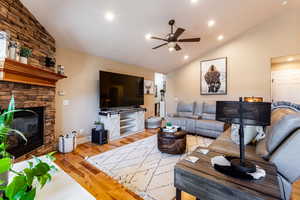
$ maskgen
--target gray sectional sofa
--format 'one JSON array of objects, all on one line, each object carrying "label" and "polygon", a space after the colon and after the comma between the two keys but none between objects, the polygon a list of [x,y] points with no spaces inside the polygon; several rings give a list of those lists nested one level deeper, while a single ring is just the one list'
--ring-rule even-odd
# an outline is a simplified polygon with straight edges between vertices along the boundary
[{"label": "gray sectional sofa", "polygon": [[[266,127],[266,136],[263,140],[259,141],[257,145],[247,145],[246,150],[246,159],[264,162],[268,161],[275,164],[277,168],[277,175],[281,193],[282,199],[287,200],[291,200],[292,184],[296,181],[300,179],[300,110],[300,106],[286,102],[281,102],[272,104],[271,126]],[[224,133],[213,142],[209,147],[211,150],[231,155],[239,156],[239,146],[233,143],[230,136],[231,132],[228,128]]]},{"label": "gray sectional sofa", "polygon": [[[254,160],[262,162],[270,162],[275,164],[277,168],[277,175],[281,193],[282,199],[287,200],[291,200],[292,184],[300,178],[300,105],[294,104],[287,102],[278,102],[272,104],[271,126],[268,126],[265,131],[266,135],[265,139],[261,140],[256,146],[252,145],[247,145],[246,150],[246,158],[250,160]],[[239,156],[239,146],[234,143],[231,139],[231,130],[229,127],[225,132],[224,123],[216,121],[215,118],[216,107],[214,102],[197,102],[189,103],[179,102],[177,106],[177,112],[174,114],[169,114],[167,120],[171,122],[175,125],[178,125],[188,132],[204,136],[207,136],[217,138],[209,147],[209,149],[218,152],[231,155]]]},{"label": "gray sectional sofa", "polygon": [[216,102],[194,102],[190,103],[180,102],[177,105],[177,109],[176,113],[170,114],[167,115],[167,121],[172,123],[174,125],[180,126],[184,130],[190,133],[208,137],[217,138],[220,134],[224,132],[225,128],[225,123],[221,122],[215,120],[216,115]]}]

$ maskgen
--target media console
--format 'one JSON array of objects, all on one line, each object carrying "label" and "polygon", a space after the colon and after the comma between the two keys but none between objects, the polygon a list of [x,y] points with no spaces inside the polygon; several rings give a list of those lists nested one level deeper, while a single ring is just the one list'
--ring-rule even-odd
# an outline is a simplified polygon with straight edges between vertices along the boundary
[{"label": "media console", "polygon": [[145,113],[146,109],[142,108],[123,108],[119,109],[114,109],[102,111],[99,112],[101,122],[104,123],[104,126],[107,131],[108,129],[108,137],[109,141],[115,140],[120,138],[126,136],[140,132],[143,132],[145,129]]}]

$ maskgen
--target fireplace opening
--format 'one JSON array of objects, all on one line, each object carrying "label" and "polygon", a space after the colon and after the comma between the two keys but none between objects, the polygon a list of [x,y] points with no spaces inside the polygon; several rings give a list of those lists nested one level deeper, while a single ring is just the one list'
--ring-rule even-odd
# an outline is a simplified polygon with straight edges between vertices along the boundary
[{"label": "fireplace opening", "polygon": [[22,110],[29,110],[34,112],[21,111],[14,114],[14,119],[12,124],[12,128],[17,130],[23,133],[27,140],[27,143],[18,135],[14,133],[10,134],[9,141],[8,152],[12,154],[16,158],[21,156],[43,145],[44,141],[43,139],[44,131],[44,107],[35,107],[33,108],[27,108]]}]

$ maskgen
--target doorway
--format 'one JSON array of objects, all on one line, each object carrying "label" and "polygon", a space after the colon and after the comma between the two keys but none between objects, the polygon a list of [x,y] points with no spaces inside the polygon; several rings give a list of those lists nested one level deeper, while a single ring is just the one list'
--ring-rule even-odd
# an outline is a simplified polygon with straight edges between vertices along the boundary
[{"label": "doorway", "polygon": [[287,56],[280,57],[274,58],[271,59],[271,94],[272,102],[283,101],[288,101],[293,103],[300,104],[300,93],[299,95],[300,87],[300,53],[299,55]]},{"label": "doorway", "polygon": [[166,116],[166,104],[165,100],[166,86],[166,75],[161,73],[155,73],[155,80],[154,78],[155,86],[155,116],[162,117],[160,118],[165,118]]}]

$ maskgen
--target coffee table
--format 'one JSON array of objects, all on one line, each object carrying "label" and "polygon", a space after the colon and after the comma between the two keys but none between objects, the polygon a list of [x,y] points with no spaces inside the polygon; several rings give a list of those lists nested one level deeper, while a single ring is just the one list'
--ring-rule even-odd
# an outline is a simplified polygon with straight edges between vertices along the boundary
[{"label": "coffee table", "polygon": [[215,170],[211,164],[211,158],[223,154],[211,151],[206,155],[197,152],[195,151],[191,155],[200,158],[196,163],[192,163],[185,160],[182,160],[177,163],[175,167],[175,180],[174,184],[176,188],[176,200],[181,200],[181,190],[197,197],[197,199],[214,200],[223,200],[227,199],[234,200],[261,200],[265,199],[272,200],[277,200],[281,199],[280,190],[277,178],[277,170],[275,165],[265,162],[253,161],[253,163],[263,168],[266,172],[266,177],[260,180],[252,180],[254,181],[243,180],[227,176]]},{"label": "coffee table", "polygon": [[158,143],[158,148],[161,152],[171,154],[182,154],[186,152],[186,138],[187,132],[180,130],[173,133],[165,132],[164,133],[163,129],[160,129],[157,135]]}]

